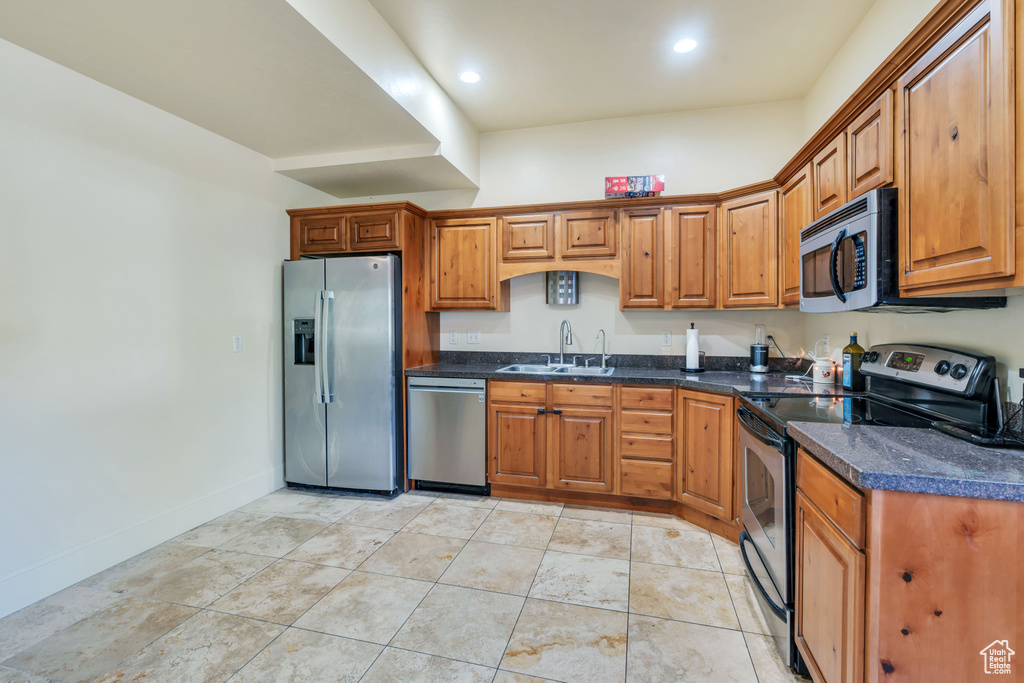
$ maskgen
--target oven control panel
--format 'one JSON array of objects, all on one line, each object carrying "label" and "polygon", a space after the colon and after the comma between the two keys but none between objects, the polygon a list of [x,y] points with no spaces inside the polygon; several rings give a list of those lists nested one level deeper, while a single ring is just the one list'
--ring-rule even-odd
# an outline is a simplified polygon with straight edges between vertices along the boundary
[{"label": "oven control panel", "polygon": [[993,357],[945,348],[911,344],[884,344],[873,346],[862,355],[861,370],[866,376],[881,377],[969,396],[984,388],[983,384],[995,373],[995,361]]}]

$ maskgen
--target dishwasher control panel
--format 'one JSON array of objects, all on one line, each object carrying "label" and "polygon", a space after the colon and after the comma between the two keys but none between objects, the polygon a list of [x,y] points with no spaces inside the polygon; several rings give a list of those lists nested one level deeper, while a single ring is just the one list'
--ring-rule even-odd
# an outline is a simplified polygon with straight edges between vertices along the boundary
[{"label": "dishwasher control panel", "polygon": [[409,387],[436,387],[455,388],[478,389],[482,390],[486,388],[486,379],[446,377],[411,377],[407,379]]}]

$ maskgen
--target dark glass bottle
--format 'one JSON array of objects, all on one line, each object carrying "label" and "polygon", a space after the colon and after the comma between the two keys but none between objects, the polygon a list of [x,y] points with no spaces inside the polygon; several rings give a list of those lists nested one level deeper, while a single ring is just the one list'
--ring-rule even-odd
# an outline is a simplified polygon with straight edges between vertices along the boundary
[{"label": "dark glass bottle", "polygon": [[865,380],[864,376],[861,372],[861,358],[865,351],[857,342],[857,333],[853,333],[850,338],[850,342],[843,350],[843,388],[854,391],[865,391]]}]

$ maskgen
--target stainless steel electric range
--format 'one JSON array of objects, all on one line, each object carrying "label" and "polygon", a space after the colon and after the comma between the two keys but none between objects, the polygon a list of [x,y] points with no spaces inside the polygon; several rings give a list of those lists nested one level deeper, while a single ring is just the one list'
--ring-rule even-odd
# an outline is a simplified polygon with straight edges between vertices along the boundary
[{"label": "stainless steel electric range", "polygon": [[783,659],[795,670],[805,671],[794,643],[794,537],[796,444],[787,433],[787,422],[808,422],[940,429],[951,435],[983,445],[1024,448],[1024,443],[1000,431],[1003,422],[994,358],[962,351],[917,344],[874,345],[862,358],[862,370],[869,380],[865,394],[811,395],[744,393],[737,410],[743,483],[740,548],[759,603]]}]

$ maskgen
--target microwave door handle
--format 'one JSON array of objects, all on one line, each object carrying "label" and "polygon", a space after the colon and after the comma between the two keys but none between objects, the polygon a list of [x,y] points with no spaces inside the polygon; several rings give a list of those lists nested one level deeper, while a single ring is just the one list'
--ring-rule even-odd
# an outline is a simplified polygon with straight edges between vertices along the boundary
[{"label": "microwave door handle", "polygon": [[838,278],[837,261],[839,245],[847,235],[847,230],[843,228],[836,237],[831,247],[829,261],[829,273],[831,286],[836,297],[843,303],[847,303],[847,296],[841,289],[839,285]]},{"label": "microwave door handle", "polygon": [[748,575],[766,602],[779,619],[786,621],[787,617],[786,610],[782,607],[776,605],[759,581],[754,572],[746,551],[745,542],[749,542],[753,543],[753,539],[749,535],[745,529],[740,533],[739,544],[743,561],[747,569]]}]

